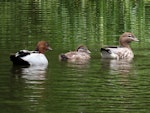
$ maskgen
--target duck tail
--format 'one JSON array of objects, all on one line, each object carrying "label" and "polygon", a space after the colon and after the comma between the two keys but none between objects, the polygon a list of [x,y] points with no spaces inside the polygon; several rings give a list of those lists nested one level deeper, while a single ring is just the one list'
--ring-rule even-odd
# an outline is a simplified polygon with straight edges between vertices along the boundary
[{"label": "duck tail", "polygon": [[65,61],[69,58],[65,55],[63,54],[62,53],[59,57],[60,60]]},{"label": "duck tail", "polygon": [[111,54],[111,51],[109,49],[105,48],[100,48],[102,49],[99,51],[104,52]]},{"label": "duck tail", "polygon": [[11,54],[10,57],[10,61],[14,62],[13,63],[13,65],[29,65],[29,63],[23,60],[19,57],[15,57],[17,56],[15,54]]},{"label": "duck tail", "polygon": [[13,61],[14,61],[15,57],[15,55],[13,54],[10,55],[10,60]]}]

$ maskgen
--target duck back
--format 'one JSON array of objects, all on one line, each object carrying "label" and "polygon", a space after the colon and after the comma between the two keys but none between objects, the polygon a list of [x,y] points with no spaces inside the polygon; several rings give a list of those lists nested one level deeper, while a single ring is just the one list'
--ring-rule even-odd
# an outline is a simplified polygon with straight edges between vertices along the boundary
[{"label": "duck back", "polygon": [[131,60],[134,56],[134,55],[131,49],[123,47],[109,47],[105,48],[101,48],[101,54],[102,58],[107,58],[118,59],[131,58]]},{"label": "duck back", "polygon": [[31,51],[25,50],[21,50],[15,54],[11,55],[10,54],[10,59],[13,63],[15,65],[48,65],[48,61],[44,54],[40,53],[37,51]]},{"label": "duck back", "polygon": [[17,56],[15,54],[11,54],[13,55],[10,55],[10,59],[13,63],[13,65],[25,65],[29,66],[30,64],[26,61],[25,61],[19,57],[15,57]]},{"label": "duck back", "polygon": [[48,61],[44,54],[40,53],[33,53],[31,54],[21,58],[22,59],[25,61],[29,62],[30,65],[48,65]]}]

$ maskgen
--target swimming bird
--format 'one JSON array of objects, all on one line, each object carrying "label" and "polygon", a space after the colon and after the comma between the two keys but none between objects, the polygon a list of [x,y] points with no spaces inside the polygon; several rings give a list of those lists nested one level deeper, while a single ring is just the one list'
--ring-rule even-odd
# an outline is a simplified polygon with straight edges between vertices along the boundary
[{"label": "swimming bird", "polygon": [[53,50],[52,49],[49,45],[48,42],[44,41],[39,41],[37,44],[35,51],[23,50],[18,51],[17,53],[13,54],[10,55],[10,59],[13,63],[15,65],[29,65],[27,66],[33,65],[31,66],[37,65],[35,66],[40,65],[48,65],[48,61],[45,55],[44,56],[45,51],[49,50]]},{"label": "swimming bird", "polygon": [[132,49],[131,49],[129,44],[133,41],[140,41],[134,36],[135,35],[129,32],[126,32],[122,34],[119,39],[120,46],[110,46],[102,48],[101,48],[100,52],[101,50],[101,57],[104,58],[119,59],[130,59],[134,58],[134,53],[133,55]]},{"label": "swimming bird", "polygon": [[86,46],[81,45],[81,46],[78,47],[75,51],[71,51],[64,54],[59,55],[59,59],[62,61],[67,61],[73,63],[81,63],[81,64],[86,62],[83,61],[86,61],[90,59],[91,57],[90,58],[90,53],[91,53]]}]

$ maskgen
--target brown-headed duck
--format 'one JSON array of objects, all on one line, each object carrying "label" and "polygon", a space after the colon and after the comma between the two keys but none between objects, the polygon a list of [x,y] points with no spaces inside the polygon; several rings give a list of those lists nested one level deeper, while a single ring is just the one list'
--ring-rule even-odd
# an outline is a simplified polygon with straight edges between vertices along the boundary
[{"label": "brown-headed duck", "polygon": [[129,32],[126,32],[122,34],[119,39],[120,46],[113,46],[101,48],[101,57],[104,58],[119,59],[130,59],[134,58],[134,55],[131,49],[129,44],[133,41],[140,41],[134,36],[135,35]]},{"label": "brown-headed duck", "polygon": [[45,55],[44,56],[45,51],[49,50],[53,50],[52,49],[49,45],[48,42],[44,41],[39,41],[37,44],[35,51],[21,50],[14,54],[12,54],[10,55],[10,59],[13,63],[15,65],[33,65],[31,66],[36,65],[48,65],[48,61]]}]

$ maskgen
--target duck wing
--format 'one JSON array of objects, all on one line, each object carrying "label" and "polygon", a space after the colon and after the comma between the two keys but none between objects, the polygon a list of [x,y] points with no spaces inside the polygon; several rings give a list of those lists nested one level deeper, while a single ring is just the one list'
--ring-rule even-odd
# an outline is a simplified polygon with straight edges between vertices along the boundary
[{"label": "duck wing", "polygon": [[100,51],[103,52],[107,52],[108,54],[112,54],[111,53],[116,51],[119,47],[117,46],[110,46],[102,48],[101,49]]},{"label": "duck wing", "polygon": [[33,53],[40,53],[37,51],[31,51],[25,50],[21,50],[19,51],[15,54],[17,58],[18,57],[24,57]]},{"label": "duck wing", "polygon": [[31,54],[32,53],[38,52],[36,51],[31,51],[25,50],[21,50],[17,52],[18,53],[12,54],[10,55],[10,59],[13,63],[15,65],[30,65],[29,62],[26,61],[22,59],[22,58]]},{"label": "duck wing", "polygon": [[119,48],[118,46],[110,46],[102,48],[101,48],[100,52],[101,50],[101,54],[102,58],[117,58],[119,56],[117,56]]},{"label": "duck wing", "polygon": [[77,52],[73,51],[69,52],[68,52],[64,54],[59,55],[59,59],[63,61],[67,61],[66,60],[74,58],[77,54]]},{"label": "duck wing", "polygon": [[101,48],[101,54],[102,58],[115,58],[119,59],[128,58],[133,58],[134,56],[132,50],[128,48],[124,47],[119,47],[115,46],[117,47],[112,46],[114,47],[109,47]]}]

